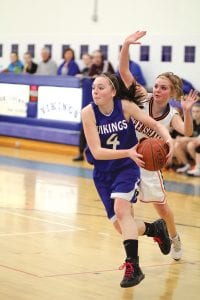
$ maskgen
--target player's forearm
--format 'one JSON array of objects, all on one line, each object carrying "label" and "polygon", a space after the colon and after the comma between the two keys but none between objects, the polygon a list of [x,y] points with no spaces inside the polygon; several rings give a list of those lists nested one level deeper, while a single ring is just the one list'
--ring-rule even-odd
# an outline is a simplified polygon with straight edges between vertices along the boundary
[{"label": "player's forearm", "polygon": [[192,116],[190,111],[184,111],[184,130],[183,134],[186,136],[192,136],[193,132],[193,121]]},{"label": "player's forearm", "polygon": [[92,154],[96,160],[105,160],[120,159],[129,157],[129,149],[118,150],[114,150],[100,147],[99,148],[91,149]]},{"label": "player's forearm", "polygon": [[123,45],[120,53],[119,64],[119,72],[122,78],[125,83],[132,78],[133,81],[134,79],[134,78],[132,74],[129,69],[129,44],[125,41]]},{"label": "player's forearm", "polygon": [[158,122],[156,122],[154,126],[156,127],[154,128],[155,130],[164,141],[167,141],[171,140],[171,136],[167,128],[160,123]]}]

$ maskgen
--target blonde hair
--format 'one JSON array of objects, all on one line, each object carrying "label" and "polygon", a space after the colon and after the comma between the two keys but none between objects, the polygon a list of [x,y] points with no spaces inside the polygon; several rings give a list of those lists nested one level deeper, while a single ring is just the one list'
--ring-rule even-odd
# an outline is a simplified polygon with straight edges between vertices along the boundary
[{"label": "blonde hair", "polygon": [[166,72],[164,73],[163,73],[157,76],[157,78],[166,78],[171,82],[172,86],[172,89],[173,95],[171,96],[178,100],[180,100],[183,95],[183,83],[180,77],[179,77],[173,73],[171,72]]}]

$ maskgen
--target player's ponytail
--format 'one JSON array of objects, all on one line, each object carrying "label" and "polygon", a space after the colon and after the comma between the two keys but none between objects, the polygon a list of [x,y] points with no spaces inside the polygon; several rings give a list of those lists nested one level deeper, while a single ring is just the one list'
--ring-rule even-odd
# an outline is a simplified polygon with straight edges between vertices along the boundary
[{"label": "player's ponytail", "polygon": [[140,101],[142,96],[144,96],[142,93],[138,92],[136,87],[136,83],[134,82],[133,81],[132,85],[128,88],[127,89],[124,83],[120,77],[114,74],[113,74],[106,72],[107,73],[103,73],[99,76],[103,76],[107,78],[113,87],[116,91],[116,98],[125,99],[130,101],[133,102],[139,106],[140,106],[141,101]]}]

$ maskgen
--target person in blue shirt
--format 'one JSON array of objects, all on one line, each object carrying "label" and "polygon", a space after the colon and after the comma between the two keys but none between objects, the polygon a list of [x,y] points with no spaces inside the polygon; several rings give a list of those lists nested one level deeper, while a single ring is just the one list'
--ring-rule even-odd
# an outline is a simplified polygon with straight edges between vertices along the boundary
[{"label": "person in blue shirt", "polygon": [[[147,85],[146,81],[141,68],[140,65],[135,62],[129,58],[129,69],[134,78],[136,79],[138,83],[144,87],[148,86]],[[120,76],[119,70],[118,72],[117,70],[117,75]]]},{"label": "person in blue shirt", "polygon": [[192,90],[195,90],[194,85],[193,87],[192,83],[187,80],[182,78],[183,87],[183,91],[184,95],[190,94],[188,93]]},{"label": "person in blue shirt", "polygon": [[74,76],[80,73],[80,70],[78,65],[75,61],[75,54],[73,49],[69,48],[67,48],[64,52],[64,59],[63,63],[59,66],[57,71],[57,75],[65,75]]},{"label": "person in blue shirt", "polygon": [[9,72],[13,73],[18,74],[22,72],[24,67],[22,62],[20,61],[17,53],[15,52],[11,52],[10,55],[10,60],[11,62],[6,69],[5,69],[1,72]]},{"label": "person in blue shirt", "polygon": [[124,288],[133,286],[138,284],[145,278],[139,266],[138,249],[138,235],[147,234],[150,230],[153,236],[162,240],[160,248],[163,254],[168,254],[170,251],[171,243],[166,229],[166,225],[163,220],[158,220],[152,223],[148,223],[141,221],[136,221],[133,216],[132,207],[132,203],[137,201],[138,188],[140,181],[140,167],[144,167],[144,163],[141,155],[137,153],[137,143],[138,143],[132,118],[137,118],[147,126],[155,131],[168,143],[170,150],[168,157],[172,156],[172,140],[168,131],[164,126],[154,120],[142,111],[137,105],[135,94],[136,88],[134,83],[132,87],[132,102],[125,99],[120,86],[120,82],[115,74],[104,73],[97,76],[93,82],[92,87],[92,96],[94,101],[86,106],[82,110],[82,119],[84,131],[88,147],[86,150],[86,155],[88,162],[94,165],[93,178],[96,188],[105,207],[108,218],[112,221],[115,228],[118,232],[122,234],[124,247],[126,254],[126,260],[122,267],[125,268],[125,273],[120,285]]},{"label": "person in blue shirt", "polygon": [[147,85],[146,82],[146,81],[143,74],[140,65],[135,62],[131,60],[129,60],[129,69],[132,74],[139,84],[145,87]]}]

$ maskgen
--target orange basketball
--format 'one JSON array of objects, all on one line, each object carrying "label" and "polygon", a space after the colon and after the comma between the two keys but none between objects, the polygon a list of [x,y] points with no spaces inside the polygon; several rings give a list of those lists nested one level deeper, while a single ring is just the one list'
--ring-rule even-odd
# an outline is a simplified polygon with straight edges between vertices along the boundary
[{"label": "orange basketball", "polygon": [[169,151],[169,147],[163,140],[156,138],[145,138],[140,141],[138,145],[137,150],[138,153],[143,155],[142,159],[145,163],[145,169],[151,171],[157,171],[161,169],[165,166],[167,159],[166,157]]}]

